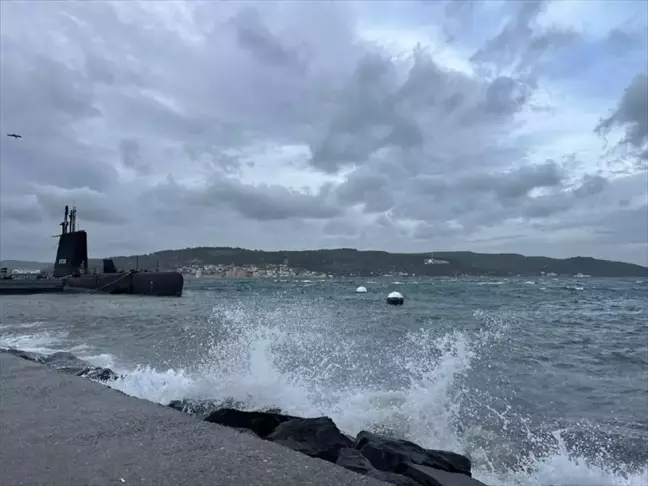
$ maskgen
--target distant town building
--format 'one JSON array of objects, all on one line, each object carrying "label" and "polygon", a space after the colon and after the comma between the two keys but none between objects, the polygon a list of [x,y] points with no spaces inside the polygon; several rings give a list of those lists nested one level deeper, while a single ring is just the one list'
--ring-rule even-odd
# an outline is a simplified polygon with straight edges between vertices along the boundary
[{"label": "distant town building", "polygon": [[426,265],[445,264],[449,264],[449,262],[445,260],[436,259],[431,257],[424,260],[424,264]]}]

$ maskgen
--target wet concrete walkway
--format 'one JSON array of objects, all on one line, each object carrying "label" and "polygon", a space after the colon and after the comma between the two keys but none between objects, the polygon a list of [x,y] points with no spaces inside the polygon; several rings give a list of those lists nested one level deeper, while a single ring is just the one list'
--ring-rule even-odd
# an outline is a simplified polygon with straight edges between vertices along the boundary
[{"label": "wet concrete walkway", "polygon": [[105,486],[109,485],[186,486],[310,486],[385,486],[385,483],[361,476],[324,461],[314,459],[272,443],[213,424],[200,421],[180,412],[148,401],[130,397],[90,380],[66,374],[0,351],[0,486]]}]

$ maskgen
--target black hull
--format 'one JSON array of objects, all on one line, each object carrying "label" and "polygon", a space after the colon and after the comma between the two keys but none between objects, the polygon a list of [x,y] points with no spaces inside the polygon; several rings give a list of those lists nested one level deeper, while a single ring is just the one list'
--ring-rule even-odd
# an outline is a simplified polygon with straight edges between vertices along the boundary
[{"label": "black hull", "polygon": [[86,275],[76,277],[68,277],[64,279],[66,289],[99,293],[162,296],[181,296],[185,278],[178,272],[130,272],[128,273]]},{"label": "black hull", "polygon": [[0,295],[28,295],[50,293],[60,293],[64,291],[63,282],[59,280],[17,279],[8,279],[4,280],[0,280]]}]

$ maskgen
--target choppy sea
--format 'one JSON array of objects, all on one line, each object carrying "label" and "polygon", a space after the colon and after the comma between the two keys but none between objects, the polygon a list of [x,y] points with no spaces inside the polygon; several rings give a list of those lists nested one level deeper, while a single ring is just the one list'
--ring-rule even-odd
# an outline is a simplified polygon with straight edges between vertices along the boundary
[{"label": "choppy sea", "polygon": [[[329,415],[349,435],[366,428],[429,446],[468,454],[473,461],[474,476],[490,485],[647,486],[648,477],[648,279],[543,278],[487,279],[353,279],[320,281],[187,279],[181,299],[77,294],[0,297],[0,346],[48,353],[66,349],[98,366],[107,366],[125,375],[115,386],[126,393],[165,404],[178,398],[237,399],[252,408],[273,406],[303,416]],[[384,297],[394,289],[405,295],[405,306],[386,306]],[[369,288],[366,294],[354,293],[359,285]]]}]

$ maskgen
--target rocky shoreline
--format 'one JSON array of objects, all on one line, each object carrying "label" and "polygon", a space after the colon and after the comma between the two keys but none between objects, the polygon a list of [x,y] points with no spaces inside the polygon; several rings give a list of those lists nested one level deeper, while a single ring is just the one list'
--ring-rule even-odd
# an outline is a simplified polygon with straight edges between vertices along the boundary
[{"label": "rocky shoreline", "polygon": [[[231,400],[220,401],[214,400],[179,400],[170,402],[167,406],[193,416],[200,420],[225,426],[278,444],[312,457],[327,461],[357,473],[386,483],[403,486],[486,486],[472,477],[470,458],[448,451],[427,449],[408,441],[391,438],[367,431],[361,431],[355,438],[344,434],[329,417],[317,417],[305,418],[288,415],[276,409],[250,411],[238,409],[244,405]],[[28,352],[16,349],[8,349],[3,351],[57,370],[103,383],[109,386],[111,381],[119,379],[119,375],[107,368],[94,367],[69,352],[59,352],[49,355]]]}]

